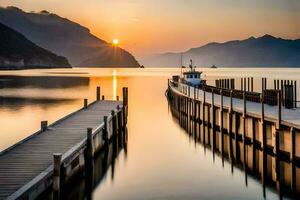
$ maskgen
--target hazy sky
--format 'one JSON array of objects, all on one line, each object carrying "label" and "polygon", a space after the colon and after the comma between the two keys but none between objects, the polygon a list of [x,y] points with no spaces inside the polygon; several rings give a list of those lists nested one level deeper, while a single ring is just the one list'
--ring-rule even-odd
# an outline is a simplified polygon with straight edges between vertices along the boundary
[{"label": "hazy sky", "polygon": [[0,6],[16,6],[26,11],[36,11],[47,10],[77,22],[89,28],[93,34],[109,42],[116,38],[120,39],[120,45],[136,55],[169,51],[174,51],[179,52],[214,41],[221,42],[234,39],[243,39],[253,36],[260,36],[267,33],[275,36],[287,38],[300,38],[300,0],[0,0]]}]

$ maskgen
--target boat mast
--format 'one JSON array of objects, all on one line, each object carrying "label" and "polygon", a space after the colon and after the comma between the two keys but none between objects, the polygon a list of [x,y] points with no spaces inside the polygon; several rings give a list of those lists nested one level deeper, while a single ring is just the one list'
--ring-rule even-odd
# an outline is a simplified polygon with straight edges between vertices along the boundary
[{"label": "boat mast", "polygon": [[183,53],[181,51],[181,77],[183,74]]}]

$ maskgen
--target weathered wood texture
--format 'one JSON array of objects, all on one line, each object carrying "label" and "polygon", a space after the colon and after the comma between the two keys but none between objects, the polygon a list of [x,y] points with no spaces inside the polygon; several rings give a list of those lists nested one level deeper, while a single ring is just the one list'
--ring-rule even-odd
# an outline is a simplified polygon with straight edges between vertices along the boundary
[{"label": "weathered wood texture", "polygon": [[0,199],[5,199],[38,176],[47,169],[52,170],[51,166],[53,162],[53,153],[61,153],[63,154],[67,152],[79,143],[86,139],[87,133],[87,128],[93,128],[93,130],[97,129],[103,122],[104,116],[110,116],[112,110],[116,109],[118,105],[122,105],[123,103],[119,101],[97,101],[86,107],[86,109],[82,109],[67,117],[49,126],[45,131],[37,133],[29,139],[22,142],[10,149],[3,152],[0,156]]}]

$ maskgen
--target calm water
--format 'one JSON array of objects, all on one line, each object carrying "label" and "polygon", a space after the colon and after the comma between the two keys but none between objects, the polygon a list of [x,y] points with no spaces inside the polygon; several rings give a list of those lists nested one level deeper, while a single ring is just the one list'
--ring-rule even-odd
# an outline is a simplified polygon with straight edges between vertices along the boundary
[{"label": "calm water", "polygon": [[[248,176],[247,185],[245,181],[245,173],[236,167],[232,173],[230,162],[226,162],[222,167],[222,158],[216,157],[214,162],[212,153],[201,145],[195,143],[177,123],[169,111],[167,101],[164,95],[169,77],[175,73],[181,73],[178,69],[84,69],[68,70],[37,70],[0,72],[0,150],[3,150],[39,129],[41,119],[52,122],[72,111],[81,107],[83,103],[82,99],[88,97],[90,101],[95,99],[95,86],[101,86],[102,93],[108,99],[115,99],[117,95],[121,96],[122,86],[128,86],[129,92],[128,143],[125,154],[123,149],[119,155],[114,166],[114,176],[105,176],[101,182],[95,188],[92,195],[93,199],[227,199],[263,199],[263,189],[258,179]],[[273,87],[271,78],[297,80],[300,74],[300,69],[283,69],[247,69],[242,71],[237,69],[205,69],[205,75],[211,84],[215,77],[224,76],[236,77],[243,76],[255,76],[255,81],[254,89],[259,90],[261,76],[270,78],[268,85]],[[267,188],[266,199],[279,199],[275,189]],[[107,174],[112,173],[110,167]],[[73,198],[79,198],[76,194]]]}]

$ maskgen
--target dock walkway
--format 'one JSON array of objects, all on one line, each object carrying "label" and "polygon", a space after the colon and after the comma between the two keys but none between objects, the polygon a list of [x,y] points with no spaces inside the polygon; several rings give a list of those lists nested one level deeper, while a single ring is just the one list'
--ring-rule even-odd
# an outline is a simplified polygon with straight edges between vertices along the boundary
[{"label": "dock walkway", "polygon": [[[281,118],[280,122],[284,125],[300,129],[300,109],[287,109],[283,107],[281,109]],[[269,121],[276,122],[278,121],[278,106],[273,106],[265,104],[264,107],[264,111],[265,119]],[[259,118],[261,114],[261,104],[254,102],[246,101],[246,113],[247,115]],[[233,98],[233,110],[243,114],[244,104],[242,99]],[[195,96],[194,98],[194,89],[195,88],[191,87],[190,94],[190,98],[199,100],[203,101],[204,94],[203,90],[196,89]],[[187,91],[188,86],[184,84],[181,84],[177,87],[171,87],[174,92],[178,92],[179,94],[184,95],[188,97],[188,94],[184,94],[182,88],[186,86],[185,91]],[[223,96],[223,104],[224,108],[229,109],[230,107],[230,97]],[[214,105],[220,107],[221,103],[221,95],[214,94]],[[205,92],[205,102],[212,104],[212,92]]]},{"label": "dock walkway", "polygon": [[[78,166],[81,166],[84,161],[84,152],[87,141],[87,128],[92,128],[92,142],[95,149],[104,143],[103,134],[103,129],[113,129],[113,119],[124,120],[121,115],[124,111],[123,101],[103,101],[98,100],[75,112],[58,121],[47,127],[18,143],[14,146],[0,153],[0,199],[33,199],[37,197],[39,193],[43,191],[53,183],[51,176],[53,176],[53,166],[54,154],[60,153],[62,165],[66,170],[64,173],[68,173]],[[104,116],[108,116],[108,125],[105,125]],[[115,118],[111,115],[113,110],[116,116]],[[111,134],[107,133],[108,139]]]}]

